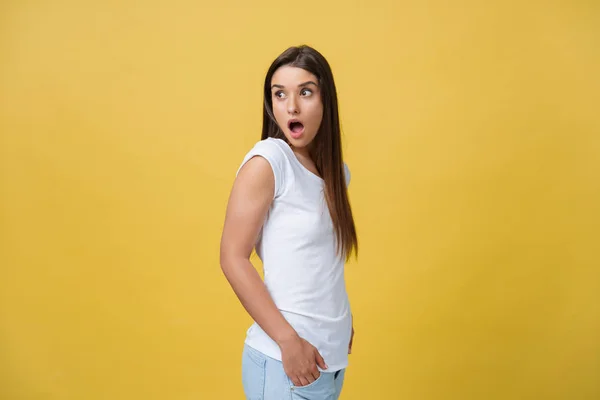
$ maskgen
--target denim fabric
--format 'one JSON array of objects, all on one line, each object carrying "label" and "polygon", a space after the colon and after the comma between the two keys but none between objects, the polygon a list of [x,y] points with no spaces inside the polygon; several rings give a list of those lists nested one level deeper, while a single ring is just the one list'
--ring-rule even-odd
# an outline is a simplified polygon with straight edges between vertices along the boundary
[{"label": "denim fabric", "polygon": [[285,373],[282,362],[269,357],[245,344],[242,359],[242,379],[246,400],[338,400],[342,389],[345,370],[330,372],[322,372],[317,380],[306,386],[296,387]]}]

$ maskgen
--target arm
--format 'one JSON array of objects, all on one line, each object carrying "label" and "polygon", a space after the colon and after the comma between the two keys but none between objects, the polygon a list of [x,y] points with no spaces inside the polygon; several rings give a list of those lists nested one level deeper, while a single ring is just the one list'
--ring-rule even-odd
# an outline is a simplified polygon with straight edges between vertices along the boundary
[{"label": "arm", "polygon": [[254,320],[280,347],[285,372],[296,386],[311,384],[319,375],[317,365],[324,369],[328,368],[317,349],[300,337],[278,310],[259,275],[249,260],[253,248],[274,196],[275,184],[274,176],[268,161],[261,157],[253,157],[242,167],[233,186],[227,209],[221,242],[220,262],[223,272],[243,306]]},{"label": "arm", "polygon": [[354,337],[354,332],[353,315],[352,316],[352,325],[351,336],[348,349],[348,354],[351,354],[352,352],[353,339]]},{"label": "arm", "polygon": [[264,158],[254,156],[240,171],[232,189],[227,209],[221,242],[220,261],[223,272],[244,307],[250,315],[273,340],[278,343],[294,337],[296,333],[279,311],[275,305],[258,273],[249,260],[255,243],[262,225],[272,201],[274,193],[274,179],[268,163]]}]

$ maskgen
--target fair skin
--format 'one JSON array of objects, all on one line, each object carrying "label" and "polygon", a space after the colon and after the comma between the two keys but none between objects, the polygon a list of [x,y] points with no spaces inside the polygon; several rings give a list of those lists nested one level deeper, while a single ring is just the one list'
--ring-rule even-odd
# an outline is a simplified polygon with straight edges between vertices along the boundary
[{"label": "fair skin", "polygon": [[[317,77],[304,69],[287,66],[278,69],[273,75],[271,89],[272,94],[273,114],[278,125],[282,130],[292,149],[301,163],[311,171],[318,175],[316,167],[309,154],[310,146],[317,134],[323,117],[323,108],[320,90]],[[292,121],[297,121],[301,126],[299,132],[294,132]]]},{"label": "fair skin", "polygon": [[[276,307],[256,269],[251,264],[250,257],[261,228],[274,197],[275,183],[273,173],[268,162],[260,157],[254,157],[243,166],[234,183],[229,199],[221,241],[220,261],[222,269],[234,291],[249,314],[278,345],[281,351],[284,370],[295,386],[305,386],[315,381],[320,375],[317,366],[325,370],[327,366],[316,348],[299,336]],[[309,170],[318,175],[317,169],[309,154],[310,146],[318,132],[323,114],[323,109],[317,78],[307,71],[299,68],[285,66],[278,69],[272,77],[272,90],[273,112],[277,122],[287,139],[298,160]],[[351,339],[349,350],[350,354],[352,343]]]}]

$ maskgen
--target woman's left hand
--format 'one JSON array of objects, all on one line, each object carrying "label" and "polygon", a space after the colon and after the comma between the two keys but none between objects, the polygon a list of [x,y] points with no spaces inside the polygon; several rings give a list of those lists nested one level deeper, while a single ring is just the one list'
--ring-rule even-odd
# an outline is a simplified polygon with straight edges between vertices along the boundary
[{"label": "woman's left hand", "polygon": [[352,353],[352,349],[354,333],[354,329],[352,326],[351,338],[349,344],[348,350],[348,354],[350,354]]}]

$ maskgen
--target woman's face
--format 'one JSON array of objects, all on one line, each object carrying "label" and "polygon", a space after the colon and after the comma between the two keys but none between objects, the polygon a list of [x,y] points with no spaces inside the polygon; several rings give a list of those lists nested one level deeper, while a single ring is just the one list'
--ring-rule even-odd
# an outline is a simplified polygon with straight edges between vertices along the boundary
[{"label": "woman's face", "polygon": [[273,112],[277,123],[291,145],[296,148],[308,148],[315,137],[320,127],[323,115],[323,107],[320,90],[316,76],[301,68],[284,66],[275,71],[271,81],[271,89]]}]

